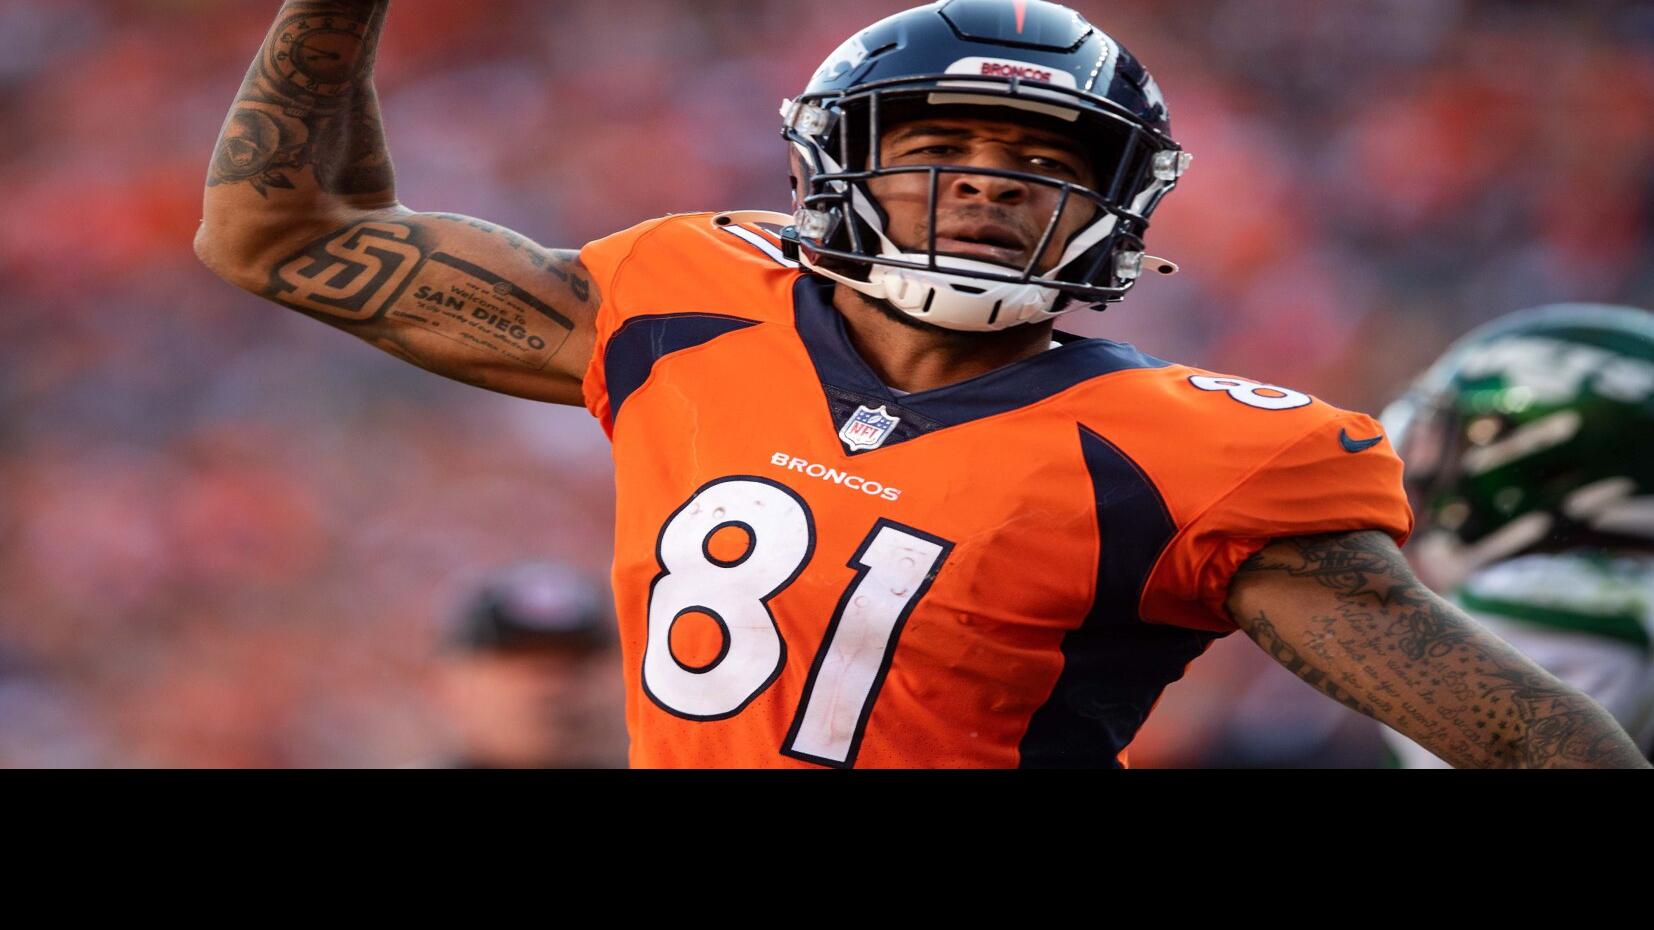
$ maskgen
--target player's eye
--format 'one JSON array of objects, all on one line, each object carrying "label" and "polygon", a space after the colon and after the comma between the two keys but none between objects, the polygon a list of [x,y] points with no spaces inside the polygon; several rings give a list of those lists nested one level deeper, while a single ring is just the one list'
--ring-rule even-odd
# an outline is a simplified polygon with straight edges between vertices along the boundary
[{"label": "player's eye", "polygon": [[1046,173],[1058,173],[1073,176],[1078,176],[1078,170],[1073,166],[1064,160],[1048,156],[1030,156],[1028,162],[1039,170]]}]

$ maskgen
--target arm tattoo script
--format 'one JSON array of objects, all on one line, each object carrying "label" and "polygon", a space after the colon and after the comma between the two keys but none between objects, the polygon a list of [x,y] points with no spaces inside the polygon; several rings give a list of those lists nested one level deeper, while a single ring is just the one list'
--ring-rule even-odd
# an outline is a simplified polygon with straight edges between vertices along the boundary
[{"label": "arm tattoo script", "polygon": [[322,192],[340,195],[388,194],[395,184],[370,73],[388,0],[289,0],[250,70],[226,121],[209,172],[208,185],[247,184],[267,198],[271,189],[300,190],[312,184]]},{"label": "arm tattoo script", "polygon": [[[576,326],[568,317],[505,274],[441,250],[430,223],[469,218],[398,216],[360,222],[337,230],[278,262],[271,271],[264,296],[335,326],[354,330],[384,350],[424,367],[486,387],[476,369],[443,365],[422,353],[414,343],[421,333],[443,337],[437,344],[467,357],[485,359],[510,367],[541,371],[563,346]],[[552,270],[564,280],[579,277],[555,266],[567,253],[550,253],[538,270]],[[538,255],[539,247],[527,242],[525,249]]]},{"label": "arm tattoo script", "polygon": [[590,299],[590,285],[581,275],[571,273],[558,264],[571,265],[578,261],[579,250],[555,250],[548,252],[524,237],[506,228],[472,217],[448,213],[426,213],[427,217],[448,222],[461,224],[469,228],[502,238],[513,251],[520,254],[538,270],[545,272],[567,286],[577,299],[584,303]]},{"label": "arm tattoo script", "polygon": [[1513,767],[1647,765],[1630,741],[1603,708],[1555,679],[1418,582],[1395,545],[1380,532],[1361,533],[1276,540],[1241,566],[1234,582],[1272,574],[1308,579],[1333,593],[1331,602],[1321,601],[1289,639],[1281,634],[1281,614],[1257,609],[1236,612],[1236,620],[1263,649],[1304,680],[1345,705],[1395,726],[1453,764]]}]

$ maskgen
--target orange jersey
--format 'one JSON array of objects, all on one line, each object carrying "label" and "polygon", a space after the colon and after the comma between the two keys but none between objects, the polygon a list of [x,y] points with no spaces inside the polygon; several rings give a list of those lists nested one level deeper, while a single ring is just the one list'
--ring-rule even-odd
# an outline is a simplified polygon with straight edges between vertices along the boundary
[{"label": "orange jersey", "polygon": [[596,351],[584,384],[587,404],[612,438],[618,491],[614,585],[625,663],[633,766],[760,767],[1115,765],[1160,693],[1211,641],[1235,628],[1223,606],[1233,570],[1269,538],[1373,528],[1402,541],[1412,527],[1399,465],[1374,421],[1289,391],[1165,362],[1111,340],[1059,337],[1060,347],[958,384],[904,396],[885,386],[852,349],[826,280],[802,273],[755,227],[716,227],[707,213],[656,220],[586,246],[581,257],[602,291]]}]

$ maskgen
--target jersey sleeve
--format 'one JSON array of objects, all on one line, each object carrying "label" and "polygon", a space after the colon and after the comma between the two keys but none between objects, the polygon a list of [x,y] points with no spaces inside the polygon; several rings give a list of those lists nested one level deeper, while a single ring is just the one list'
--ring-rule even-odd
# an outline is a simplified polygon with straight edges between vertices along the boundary
[{"label": "jersey sleeve", "polygon": [[1362,441],[1384,435],[1379,423],[1364,414],[1339,411],[1250,470],[1226,493],[1179,529],[1156,565],[1144,589],[1141,613],[1146,620],[1226,633],[1236,627],[1225,606],[1231,579],[1241,564],[1274,538],[1366,530],[1384,531],[1400,546],[1412,531],[1413,517],[1402,483],[1402,463],[1385,440],[1366,446]]},{"label": "jersey sleeve", "polygon": [[593,354],[583,380],[583,394],[586,408],[608,428],[612,422],[605,373],[604,361],[609,340],[625,322],[628,306],[625,271],[629,260],[641,242],[672,218],[666,217],[645,222],[588,244],[580,251],[581,262],[590,274],[600,296],[600,305],[595,324],[596,334]]},{"label": "jersey sleeve", "polygon": [[794,285],[802,272],[775,246],[773,237],[739,223],[715,221],[718,215],[707,212],[676,214],[654,220],[586,245],[580,257],[600,293],[592,358],[582,379],[585,404],[613,439],[616,414],[651,377],[661,359],[763,321],[792,325]]}]

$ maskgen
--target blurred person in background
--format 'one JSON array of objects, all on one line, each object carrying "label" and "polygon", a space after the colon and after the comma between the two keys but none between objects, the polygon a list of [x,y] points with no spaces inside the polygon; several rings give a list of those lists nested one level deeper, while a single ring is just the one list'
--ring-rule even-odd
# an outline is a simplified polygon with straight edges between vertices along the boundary
[{"label": "blurred person in background", "polygon": [[[620,489],[616,561],[634,762],[652,765],[1115,765],[1162,689],[1214,640],[1240,626],[1272,657],[1341,702],[1403,728],[1462,765],[1626,765],[1639,760],[1610,718],[1418,587],[1395,548],[1411,527],[1395,461],[1373,422],[1288,389],[1154,360],[1123,344],[1052,333],[1057,315],[1120,300],[1145,270],[1176,270],[1140,250],[1149,215],[1188,168],[1156,84],[1128,52],[1072,12],[1049,3],[954,0],[899,14],[851,37],[783,109],[799,213],[779,240],[748,214],[669,216],[574,250],[547,250],[508,229],[460,215],[412,212],[398,203],[371,76],[386,2],[289,2],[282,9],[226,123],[210,171],[198,255],[223,278],[437,373],[503,393],[588,407],[614,437]],[[1510,711],[1498,732],[1470,728],[1464,710],[1475,701]],[[1468,686],[1446,698],[1423,696],[1448,661]],[[1381,674],[1356,646],[1397,656]]]},{"label": "blurred person in background", "polygon": [[[1421,524],[1407,551],[1420,577],[1495,633],[1612,712],[1646,756],[1654,750],[1654,383],[1654,314],[1637,308],[1564,303],[1521,311],[1478,328],[1454,344],[1382,417],[1406,464],[1406,479]],[[1390,730],[1386,735],[1407,767],[1444,767],[1445,761]],[[1500,715],[1487,714],[1489,725],[1503,725]]]},{"label": "blurred person in background", "polygon": [[438,663],[441,702],[457,743],[448,764],[465,768],[560,768],[625,767],[626,753],[623,700],[611,613],[605,592],[565,565],[531,561],[500,572],[468,597],[456,615]]}]

